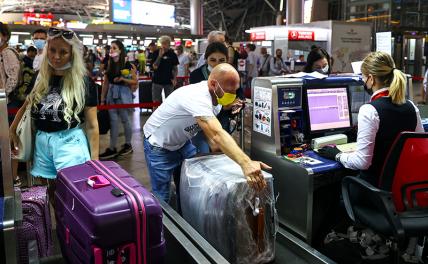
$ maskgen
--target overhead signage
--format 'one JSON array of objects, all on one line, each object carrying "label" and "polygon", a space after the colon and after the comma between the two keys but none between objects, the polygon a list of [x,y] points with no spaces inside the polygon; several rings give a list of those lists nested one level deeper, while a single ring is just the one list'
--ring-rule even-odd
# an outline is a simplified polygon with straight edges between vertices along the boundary
[{"label": "overhead signage", "polygon": [[257,41],[266,40],[266,32],[262,31],[263,32],[251,32],[250,35],[250,40],[253,41]]},{"label": "overhead signage", "polygon": [[307,31],[293,30],[289,30],[288,33],[288,40],[291,41],[298,41],[309,40],[313,41],[315,40],[315,36],[314,31]]},{"label": "overhead signage", "polygon": [[175,27],[175,5],[170,5],[152,2],[132,0],[112,0],[112,18],[113,22],[121,23],[149,25]]}]

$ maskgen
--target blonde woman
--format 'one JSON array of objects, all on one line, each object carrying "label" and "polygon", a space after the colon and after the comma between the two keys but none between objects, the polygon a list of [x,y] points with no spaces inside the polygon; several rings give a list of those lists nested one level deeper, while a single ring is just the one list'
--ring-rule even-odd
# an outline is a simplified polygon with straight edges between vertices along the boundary
[{"label": "blonde woman", "polygon": [[327,147],[323,148],[318,152],[322,156],[339,161],[347,168],[356,170],[360,170],[360,177],[377,187],[378,185],[378,178],[381,172],[385,159],[392,144],[399,133],[405,131],[410,131],[423,132],[419,110],[411,101],[405,99],[406,89],[406,78],[402,72],[395,68],[395,64],[392,58],[389,54],[382,52],[372,52],[365,58],[361,67],[365,91],[371,95],[371,102],[362,106],[359,111],[358,118],[358,126],[357,147],[356,151],[349,153],[342,153],[335,147]]},{"label": "blonde woman", "polygon": [[96,90],[87,76],[87,72],[83,62],[81,44],[74,32],[67,29],[51,28],[48,31],[48,40],[44,51],[40,70],[35,86],[25,102],[18,112],[10,128],[11,139],[13,146],[13,152],[18,152],[18,138],[16,134],[16,128],[28,104],[32,106],[32,118],[36,129],[35,138],[35,146],[31,174],[35,177],[40,177],[47,181],[50,198],[52,200],[55,187],[54,180],[59,169],[83,163],[91,159],[98,159],[99,143],[97,112],[96,108],[97,102]]}]

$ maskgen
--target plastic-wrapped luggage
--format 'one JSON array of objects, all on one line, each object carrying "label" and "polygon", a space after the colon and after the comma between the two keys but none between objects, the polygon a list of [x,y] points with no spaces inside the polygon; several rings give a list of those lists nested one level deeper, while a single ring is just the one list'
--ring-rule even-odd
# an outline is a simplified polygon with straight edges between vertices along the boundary
[{"label": "plastic-wrapped luggage", "polygon": [[59,171],[56,186],[55,199],[56,207],[55,212],[57,223],[57,231],[63,254],[69,263],[78,264],[97,263],[147,264],[162,263],[165,255],[165,241],[163,235],[162,210],[156,198],[116,163],[111,161],[89,161],[84,164],[63,169]]},{"label": "plastic-wrapped luggage", "polygon": [[273,260],[275,255],[275,238],[277,226],[277,219],[274,196],[272,175],[263,172],[268,187],[262,192],[258,193],[249,186],[239,166],[225,155],[213,155],[184,160],[181,170],[180,191],[181,206],[183,217],[187,221],[231,263],[267,263]]}]

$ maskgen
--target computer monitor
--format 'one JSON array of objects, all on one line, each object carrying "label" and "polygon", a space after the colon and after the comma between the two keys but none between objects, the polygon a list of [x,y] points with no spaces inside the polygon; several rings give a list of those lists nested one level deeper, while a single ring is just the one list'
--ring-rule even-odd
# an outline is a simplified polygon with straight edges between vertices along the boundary
[{"label": "computer monitor", "polygon": [[308,115],[309,121],[309,127],[310,133],[323,132],[337,130],[343,130],[351,127],[352,124],[350,112],[350,103],[348,89],[347,87],[339,87],[335,88],[308,88],[307,91]]}]

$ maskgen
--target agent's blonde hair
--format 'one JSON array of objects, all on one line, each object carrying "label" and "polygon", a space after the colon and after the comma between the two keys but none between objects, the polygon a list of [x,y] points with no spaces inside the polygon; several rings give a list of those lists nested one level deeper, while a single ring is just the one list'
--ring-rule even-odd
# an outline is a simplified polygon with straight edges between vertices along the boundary
[{"label": "agent's blonde hair", "polygon": [[[84,110],[85,104],[85,79],[87,72],[85,65],[83,61],[83,56],[80,42],[75,35],[72,40],[66,42],[71,45],[72,49],[71,63],[72,67],[65,72],[62,81],[62,85],[61,96],[64,103],[64,120],[68,123],[68,127],[70,127],[72,118],[74,118],[80,123],[81,121],[78,115],[80,112]],[[51,39],[50,39],[44,49],[41,67],[34,87],[28,99],[31,106],[34,108],[49,91],[49,84],[54,71],[48,62],[48,51]]]},{"label": "agent's blonde hair", "polygon": [[395,68],[395,64],[392,58],[388,53],[377,51],[369,54],[363,61],[361,68],[362,73],[367,76],[368,74],[372,74],[376,79],[378,81],[382,82],[385,87],[389,87],[389,97],[391,97],[393,103],[398,105],[406,103],[405,95],[406,91],[406,78],[404,74],[399,70]]}]

